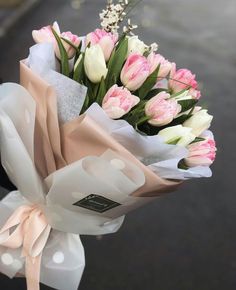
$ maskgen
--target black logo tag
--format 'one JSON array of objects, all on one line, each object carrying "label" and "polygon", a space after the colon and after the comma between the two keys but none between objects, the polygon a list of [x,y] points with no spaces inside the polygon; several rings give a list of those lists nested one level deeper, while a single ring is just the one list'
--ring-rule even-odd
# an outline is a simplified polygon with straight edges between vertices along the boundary
[{"label": "black logo tag", "polygon": [[78,206],[94,211],[101,213],[102,213],[120,205],[122,204],[120,204],[104,197],[94,194],[92,194],[73,204],[74,205]]}]

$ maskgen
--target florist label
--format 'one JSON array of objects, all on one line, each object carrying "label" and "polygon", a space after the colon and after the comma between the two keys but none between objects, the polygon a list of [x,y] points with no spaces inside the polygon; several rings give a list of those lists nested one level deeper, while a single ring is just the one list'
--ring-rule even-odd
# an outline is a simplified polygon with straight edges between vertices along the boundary
[{"label": "florist label", "polygon": [[88,209],[94,211],[101,213],[102,213],[120,205],[122,204],[120,204],[104,197],[99,195],[93,194],[92,194],[73,204],[74,205]]}]

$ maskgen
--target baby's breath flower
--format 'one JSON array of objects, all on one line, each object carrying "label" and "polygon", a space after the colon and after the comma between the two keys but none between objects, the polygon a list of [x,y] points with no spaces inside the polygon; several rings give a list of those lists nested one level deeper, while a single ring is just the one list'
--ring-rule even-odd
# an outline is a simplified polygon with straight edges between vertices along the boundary
[{"label": "baby's breath flower", "polygon": [[128,6],[129,4],[129,0],[119,0],[117,4],[115,4],[114,5],[113,0],[108,0],[106,9],[102,10],[101,14],[100,12],[101,25],[104,30],[108,32],[111,32],[116,33],[119,28],[119,23],[123,21],[126,14],[125,10]]},{"label": "baby's breath flower", "polygon": [[153,42],[150,46],[150,52],[156,52],[158,49],[158,44],[154,42],[154,44]]},{"label": "baby's breath flower", "polygon": [[128,26],[124,26],[123,29],[123,31],[124,33],[134,35],[133,30],[138,28],[138,25],[135,25],[131,24],[131,20],[129,18],[127,22]]}]

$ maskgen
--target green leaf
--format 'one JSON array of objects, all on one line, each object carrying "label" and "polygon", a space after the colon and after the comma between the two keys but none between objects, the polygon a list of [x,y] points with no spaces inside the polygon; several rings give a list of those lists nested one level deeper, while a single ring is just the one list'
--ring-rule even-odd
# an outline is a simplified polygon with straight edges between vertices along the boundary
[{"label": "green leaf", "polygon": [[113,85],[117,83],[117,81],[119,78],[122,68],[127,56],[128,48],[128,39],[126,38],[122,38],[119,43],[117,48],[113,52],[109,61],[108,66],[108,74],[106,80],[107,87],[108,89]]},{"label": "green leaf", "polygon": [[189,88],[181,90],[180,92],[176,93],[171,95],[171,98],[176,98],[180,96],[190,89],[192,87],[189,87]]},{"label": "green leaf", "polygon": [[83,80],[85,76],[84,65],[84,53],[82,53],[82,57],[74,72],[73,76],[73,80],[77,81],[78,83],[82,83]]},{"label": "green leaf", "polygon": [[200,137],[196,137],[191,143],[191,144],[203,141],[205,141],[205,138]]},{"label": "green leaf", "polygon": [[137,116],[141,114],[143,115],[144,110],[146,102],[146,101],[141,100],[136,106],[132,108],[132,109],[126,116],[127,118],[132,117],[138,118],[136,117],[139,117]]},{"label": "green leaf", "polygon": [[144,99],[153,88],[157,82],[157,78],[160,67],[160,64],[156,69],[146,80],[142,86],[138,91],[139,97],[140,99]]},{"label": "green leaf", "polygon": [[72,42],[67,39],[63,37],[60,37],[60,38],[72,47],[77,51],[79,50],[80,52],[79,46],[81,48],[82,44],[81,43],[83,42],[80,42],[80,43],[78,47],[73,44]]},{"label": "green leaf", "polygon": [[122,33],[122,34],[119,38],[117,42],[116,49],[117,50],[118,50],[123,41],[126,37],[127,36],[126,33]]},{"label": "green leaf", "polygon": [[139,130],[140,130],[149,136],[153,136],[158,134],[161,129],[161,127],[155,127],[146,122],[147,123],[145,123],[140,126],[139,125]]},{"label": "green leaf", "polygon": [[106,89],[106,85],[105,82],[104,77],[102,77],[99,88],[97,96],[97,103],[100,105],[102,105],[102,102],[105,95],[107,91]]},{"label": "green leaf", "polygon": [[110,89],[113,85],[118,83],[118,79],[117,74],[114,70],[113,72],[113,68],[112,66],[115,55],[115,51],[113,51],[113,52],[110,59],[108,63],[108,71],[107,76],[105,81],[106,83],[107,89]]},{"label": "green leaf", "polygon": [[107,65],[109,71],[110,68],[111,69],[112,64],[116,53],[116,52],[115,48],[112,52]]},{"label": "green leaf", "polygon": [[189,168],[185,163],[184,159],[180,160],[180,161],[178,165],[178,167],[179,169],[188,170]]},{"label": "green leaf", "polygon": [[76,53],[74,59],[74,65],[75,65],[77,61],[81,54],[82,42],[83,41],[81,41],[76,51]]},{"label": "green leaf", "polygon": [[146,116],[144,116],[137,121],[136,126],[137,127],[147,122],[150,118],[151,117],[144,115]]},{"label": "green leaf", "polygon": [[98,92],[99,91],[100,83],[95,83],[97,84],[91,83],[91,85],[93,92],[93,97],[92,102],[95,102],[97,98]]},{"label": "green leaf", "polygon": [[181,137],[179,137],[175,139],[168,142],[166,143],[170,145],[175,145],[180,141]]},{"label": "green leaf", "polygon": [[84,84],[88,89],[87,93],[88,97],[88,101],[87,99],[88,105],[88,107],[95,101],[96,97],[94,94],[94,84],[91,83],[88,78],[85,77],[84,82]]},{"label": "green leaf", "polygon": [[144,106],[145,108],[145,101],[142,101],[137,105],[127,114],[123,117],[123,118],[135,128],[140,125],[140,126],[146,122],[150,118],[145,115]]},{"label": "green leaf", "polygon": [[60,59],[61,65],[61,73],[66,76],[69,77],[70,73],[69,65],[69,61],[67,53],[64,47],[60,37],[59,36],[56,31],[55,31],[52,26],[52,28],[51,28],[58,45],[60,53],[60,55],[61,61]]},{"label": "green leaf", "polygon": [[167,125],[169,126],[173,126],[182,124],[192,116],[193,115],[184,114],[179,117],[175,119],[169,124]]},{"label": "green leaf", "polygon": [[162,88],[164,89],[160,88],[158,89],[154,89],[150,91],[147,95],[145,99],[149,100],[150,99],[154,97],[161,92],[166,92],[169,90]]},{"label": "green leaf", "polygon": [[193,108],[198,101],[199,100],[192,99],[189,99],[185,100],[181,100],[177,102],[181,105],[182,108],[181,113],[189,110]]},{"label": "green leaf", "polygon": [[89,96],[87,92],[85,99],[81,112],[82,115],[88,108],[89,106]]},{"label": "green leaf", "polygon": [[81,39],[79,46],[78,45],[77,50],[81,52],[82,44],[83,46],[83,41]]}]

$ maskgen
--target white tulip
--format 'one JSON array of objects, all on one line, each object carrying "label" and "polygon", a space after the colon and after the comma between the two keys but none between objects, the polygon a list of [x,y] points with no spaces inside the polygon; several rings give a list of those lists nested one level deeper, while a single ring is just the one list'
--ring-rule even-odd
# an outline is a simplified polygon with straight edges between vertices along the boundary
[{"label": "white tulip", "polygon": [[85,53],[84,66],[86,74],[90,81],[94,83],[98,83],[101,81],[102,77],[106,78],[108,70],[106,66],[106,64],[104,56],[102,49],[99,45],[95,45],[88,48],[87,47]]},{"label": "white tulip", "polygon": [[199,136],[206,130],[210,127],[213,117],[214,116],[209,115],[207,111],[208,110],[201,110],[197,112],[191,117],[186,121],[184,122],[183,126],[186,127],[192,128],[192,132],[195,136]]},{"label": "white tulip", "polygon": [[132,53],[141,53],[139,54],[143,55],[147,47],[147,46],[143,41],[139,40],[138,36],[135,35],[135,36],[128,37],[128,55],[130,55]]},{"label": "white tulip", "polygon": [[192,129],[190,128],[184,127],[181,125],[177,125],[175,126],[169,127],[162,130],[157,134],[160,136],[164,139],[165,143],[171,144],[176,142],[177,145],[187,146],[188,145],[193,141],[195,140],[196,136],[192,133]]}]

